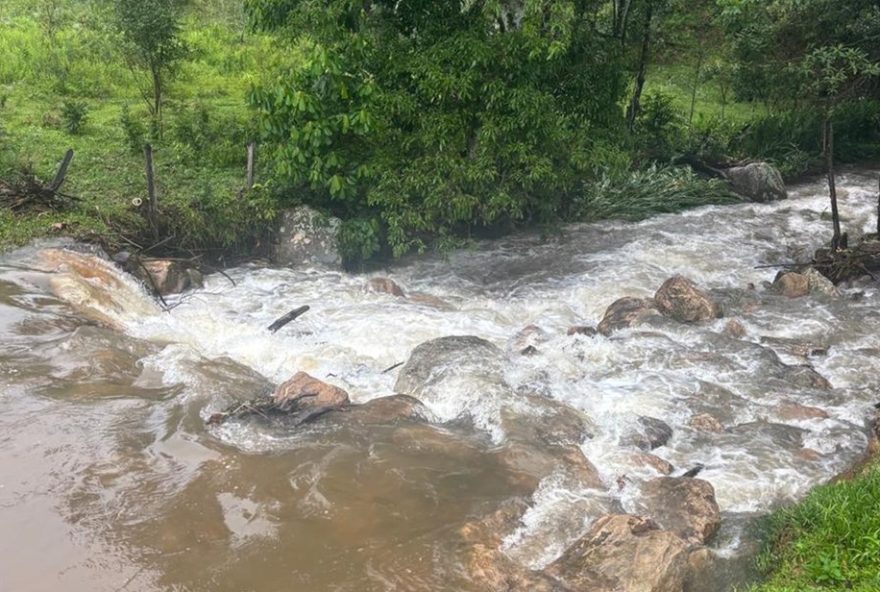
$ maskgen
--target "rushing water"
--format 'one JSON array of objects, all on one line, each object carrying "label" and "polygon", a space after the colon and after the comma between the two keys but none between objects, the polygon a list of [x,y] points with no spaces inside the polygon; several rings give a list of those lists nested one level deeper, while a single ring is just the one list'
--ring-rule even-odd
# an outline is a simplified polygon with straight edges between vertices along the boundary
[{"label": "rushing water", "polygon": [[[364,291],[365,278],[328,271],[245,267],[209,277],[206,288],[179,298],[167,314],[143,297],[134,282],[119,274],[115,289],[124,309],[83,287],[82,273],[56,273],[51,256],[38,245],[5,256],[0,267],[0,591],[200,590],[221,591],[327,590],[350,591],[480,590],[468,572],[460,527],[519,495],[531,505],[502,543],[506,554],[536,569],[555,559],[601,513],[638,510],[638,482],[658,474],[621,441],[640,415],[662,419],[675,429],[671,441],[653,452],[681,470],[703,463],[701,477],[712,483],[727,524],[714,545],[723,556],[737,553],[739,519],[799,496],[856,462],[866,447],[865,421],[880,390],[880,293],[873,283],[845,290],[840,297],[781,298],[761,287],[776,271],[759,266],[806,259],[831,231],[821,184],[798,186],[786,202],[700,209],[641,222],[569,226],[550,240],[531,235],[483,243],[445,258],[421,258],[382,274],[435,299],[403,298]],[[426,399],[435,425],[400,423],[366,426],[349,423],[294,429],[248,421],[206,427],[205,419],[234,402],[264,393],[300,369],[346,389],[356,403],[393,393],[398,370],[386,371],[426,340],[449,335],[478,335],[509,352],[497,382],[450,381]],[[573,484],[555,473],[543,478],[533,493],[499,457],[510,416],[540,421],[522,401],[523,390],[548,396],[589,416],[593,427],[581,446],[605,484]],[[623,295],[650,296],[665,279],[680,272],[714,293],[749,333],[743,341],[722,334],[726,318],[702,327],[666,323],[604,337],[567,336],[570,325],[596,325],[607,305]],[[875,178],[853,172],[842,179],[845,227],[868,231],[874,222]],[[787,366],[809,363],[833,384],[833,390],[814,389]],[[710,413],[728,428],[723,434],[706,434],[687,427],[694,413]],[[279,315],[303,303],[312,310],[273,336],[264,328]],[[102,311],[103,326],[87,321],[55,293]],[[784,412],[787,402],[821,408],[829,417],[797,419]],[[519,355],[527,340],[514,337],[527,325],[538,325],[537,355]],[[784,339],[796,340],[828,353],[804,359]]]}]

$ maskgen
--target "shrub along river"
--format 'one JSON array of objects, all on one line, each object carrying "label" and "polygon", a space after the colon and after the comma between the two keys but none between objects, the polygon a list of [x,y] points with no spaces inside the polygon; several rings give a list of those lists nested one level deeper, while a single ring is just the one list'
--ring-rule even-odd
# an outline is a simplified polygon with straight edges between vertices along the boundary
[{"label": "shrub along river", "polygon": [[[242,267],[209,277],[204,288],[171,299],[166,313],[132,279],[90,255],[72,255],[51,245],[35,245],[1,257],[0,274],[0,590],[9,591],[200,590],[218,592],[294,590],[372,591],[595,590],[719,590],[747,576],[750,520],[848,469],[863,456],[870,440],[867,422],[880,395],[880,291],[869,281],[791,299],[767,287],[777,270],[759,267],[808,259],[830,234],[824,185],[817,183],[791,188],[789,201],[699,209],[640,222],[573,225],[548,241],[529,234],[486,243],[442,258],[419,258],[388,272],[404,294],[365,290],[366,278],[327,270]],[[650,297],[670,276],[686,275],[722,309],[724,317],[691,324],[649,313],[640,324],[604,335],[570,327],[596,327],[608,306],[623,296]],[[253,414],[210,426],[207,419],[237,403],[264,395],[299,371],[346,390],[354,405],[309,421]],[[876,177],[855,172],[842,177],[844,227],[868,232],[874,223]],[[595,537],[600,526],[623,548],[659,558],[632,575],[633,558],[616,557]],[[312,310],[273,335],[265,328],[288,309],[307,304]],[[599,517],[632,513],[655,520],[639,527]],[[357,405],[396,393],[417,397],[369,406]],[[690,471],[698,480],[660,480]],[[685,575],[688,556],[703,571]]]}]

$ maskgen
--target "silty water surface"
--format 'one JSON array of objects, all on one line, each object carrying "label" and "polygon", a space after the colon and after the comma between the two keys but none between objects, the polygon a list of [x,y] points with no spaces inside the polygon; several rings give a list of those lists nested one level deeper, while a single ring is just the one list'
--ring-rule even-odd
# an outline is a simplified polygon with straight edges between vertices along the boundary
[{"label": "silty water surface", "polygon": [[[638,483],[657,474],[619,441],[642,415],[659,418],[675,428],[671,441],[653,452],[682,471],[701,463],[728,522],[716,544],[722,554],[735,553],[739,535],[736,516],[766,511],[843,471],[860,457],[867,443],[864,426],[879,388],[880,294],[873,283],[847,290],[841,297],[781,298],[761,287],[776,271],[762,266],[807,259],[830,233],[824,187],[818,183],[796,187],[787,202],[704,208],[636,223],[574,224],[550,239],[529,235],[487,242],[442,258],[420,258],[383,273],[412,293],[426,293],[445,303],[366,292],[364,277],[329,271],[245,267],[210,277],[204,289],[181,297],[167,314],[144,300],[124,313],[109,311],[122,333],[87,323],[49,289],[53,279],[35,246],[0,259],[0,572],[1,590],[480,590],[467,571],[458,528],[522,492],[490,453],[505,444],[504,414],[531,414],[519,397],[523,390],[548,396],[586,413],[594,425],[582,448],[605,482],[603,489],[579,488],[552,474],[530,496],[530,508],[503,542],[507,554],[536,569],[550,562],[604,511],[639,511]],[[385,372],[425,340],[452,335],[476,335],[509,352],[498,389],[463,378],[425,400],[439,426],[266,430],[247,421],[206,428],[205,419],[231,402],[256,396],[301,370],[345,388],[356,403],[393,393],[397,370]],[[748,331],[744,341],[722,335],[726,318],[702,327],[666,323],[599,337],[567,336],[570,325],[595,325],[608,305],[621,296],[650,296],[667,277],[681,273],[713,292]],[[871,230],[876,202],[874,174],[854,172],[843,177],[842,215],[849,232]],[[785,366],[810,363],[835,389],[813,389]],[[695,413],[710,413],[729,429],[709,436],[686,425]],[[307,314],[273,336],[264,327],[301,303],[312,306]],[[792,419],[779,412],[783,402],[822,408],[828,418]],[[514,337],[529,324],[544,330],[533,356],[519,355],[523,342]],[[789,338],[829,352],[806,360],[784,345]],[[142,298],[131,280],[120,276],[132,298]],[[444,435],[443,444],[431,447],[432,430]]]}]

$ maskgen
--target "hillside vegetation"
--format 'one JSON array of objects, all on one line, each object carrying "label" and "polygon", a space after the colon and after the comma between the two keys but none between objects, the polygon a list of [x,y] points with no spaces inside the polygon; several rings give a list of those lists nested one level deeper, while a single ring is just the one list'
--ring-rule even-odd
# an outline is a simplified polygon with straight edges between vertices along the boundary
[{"label": "hillside vegetation", "polygon": [[[880,155],[880,109],[872,66],[880,57],[872,40],[880,28],[877,3],[861,0],[842,6],[828,0],[755,2],[751,0],[685,0],[477,2],[305,0],[5,0],[0,9],[0,177],[7,187],[32,176],[50,179],[67,147],[76,152],[63,192],[80,198],[61,211],[37,207],[15,212],[0,207],[0,248],[47,234],[68,233],[135,248],[153,245],[215,256],[257,254],[266,245],[268,225],[280,208],[303,202],[343,219],[342,244],[347,262],[457,244],[469,238],[537,224],[549,229],[563,221],[631,218],[732,199],[722,182],[703,179],[677,163],[696,160],[718,167],[744,158],[775,161],[790,179],[821,168],[823,117],[834,109],[836,159],[854,162]],[[153,146],[160,211],[158,225],[147,222],[143,144]],[[823,73],[834,87],[810,88],[816,47],[850,51],[827,56]],[[256,188],[245,192],[246,144],[257,143]],[[157,98],[149,55],[160,56],[161,98]],[[150,38],[167,33],[149,53]]]}]

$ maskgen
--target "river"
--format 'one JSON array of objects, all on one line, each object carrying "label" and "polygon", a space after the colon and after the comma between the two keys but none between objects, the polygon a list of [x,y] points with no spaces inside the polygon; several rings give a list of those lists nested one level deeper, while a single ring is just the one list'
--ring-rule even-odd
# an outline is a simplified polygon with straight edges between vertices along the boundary
[{"label": "river", "polygon": [[[583,534],[596,517],[614,511],[637,511],[639,483],[658,474],[621,440],[647,415],[673,426],[672,439],[652,452],[681,471],[702,464],[701,478],[712,483],[725,522],[713,545],[720,556],[735,557],[743,545],[745,519],[800,497],[861,459],[867,445],[865,422],[880,397],[880,294],[875,283],[848,288],[838,297],[785,298],[765,290],[776,270],[760,267],[808,258],[831,235],[823,184],[793,186],[788,201],[703,208],[635,223],[613,222],[566,226],[556,236],[520,235],[448,254],[417,258],[382,273],[422,299],[366,292],[365,277],[331,271],[244,266],[208,277],[205,288],[171,299],[172,310],[163,313],[130,278],[118,273],[119,293],[101,307],[116,330],[89,321],[58,294],[59,275],[46,264],[45,245],[34,245],[0,257],[0,590],[7,592],[194,590],[437,591],[481,590],[468,571],[461,527],[517,496],[530,505],[502,542],[503,551],[518,563],[540,570]],[[264,394],[299,370],[346,389],[355,403],[394,393],[398,370],[387,371],[427,340],[452,335],[478,335],[508,352],[496,382],[451,380],[425,398],[432,424],[355,425],[320,421],[303,429],[251,420],[208,426],[205,420],[231,403]],[[542,421],[530,405],[522,404],[523,391],[547,398],[590,418],[581,449],[598,471],[603,485],[573,483],[553,473],[530,485],[497,459],[512,425]],[[700,326],[669,323],[604,336],[567,335],[572,325],[596,325],[609,303],[623,296],[649,296],[674,274],[684,274],[723,302],[726,318]],[[867,232],[875,225],[876,173],[854,171],[841,176],[844,227]],[[795,380],[785,368],[808,363],[834,386],[829,391]],[[711,413],[727,430],[709,435],[687,426],[694,413]],[[302,303],[312,310],[274,335],[264,327]],[[740,320],[747,336],[738,340],[722,333],[728,318]],[[790,412],[797,405],[823,410],[817,417]],[[541,329],[516,338],[530,324]],[[519,354],[528,343],[535,355]]]}]

